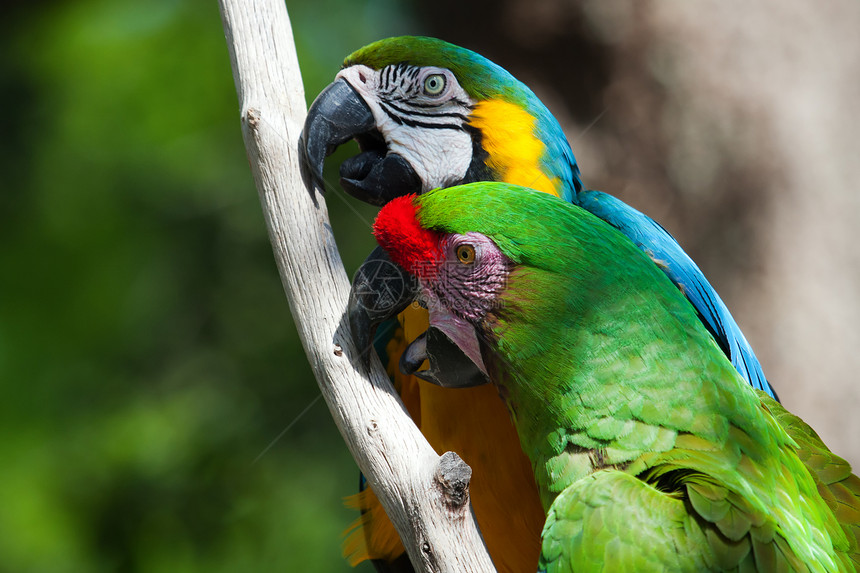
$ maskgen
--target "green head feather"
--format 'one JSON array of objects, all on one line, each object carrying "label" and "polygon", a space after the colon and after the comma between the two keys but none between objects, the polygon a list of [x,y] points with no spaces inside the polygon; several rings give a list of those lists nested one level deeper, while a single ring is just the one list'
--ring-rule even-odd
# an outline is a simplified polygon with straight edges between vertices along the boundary
[{"label": "green head feather", "polygon": [[[551,195],[509,184],[496,182],[479,182],[446,189],[439,189],[416,198],[416,203],[419,207],[419,220],[422,226],[450,233],[479,232],[491,237],[500,249],[517,264],[562,273],[585,266],[598,265],[603,275],[640,273],[676,291],[662,272],[627,238],[607,223],[585,210]],[[633,265],[624,264],[629,260]]]},{"label": "green head feather", "polygon": [[379,40],[360,49],[348,56],[344,62],[344,67],[360,64],[379,71],[386,66],[401,63],[414,66],[435,66],[449,69],[454,73],[463,89],[476,101],[498,98],[514,103],[525,104],[529,96],[536,98],[527,87],[502,68],[484,57],[472,51],[435,38],[415,36],[402,36]]}]

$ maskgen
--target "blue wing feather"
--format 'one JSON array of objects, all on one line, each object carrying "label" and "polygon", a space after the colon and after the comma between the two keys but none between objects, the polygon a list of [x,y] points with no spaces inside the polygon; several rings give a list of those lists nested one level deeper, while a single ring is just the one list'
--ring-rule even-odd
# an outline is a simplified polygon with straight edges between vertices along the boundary
[{"label": "blue wing feather", "polygon": [[682,291],[694,306],[703,322],[741,375],[755,388],[762,390],[777,399],[776,395],[765,377],[760,364],[751,347],[724,303],[698,267],[675,240],[663,227],[647,216],[612,196],[598,191],[585,190],[579,192],[574,202],[604,220],[627,236],[653,259]]},{"label": "blue wing feather", "polygon": [[760,364],[748,342],[726,306],[698,267],[669,233],[655,221],[621,201],[605,193],[585,189],[575,157],[556,119],[532,92],[523,86],[524,104],[536,119],[535,134],[546,146],[541,163],[544,172],[560,181],[559,196],[591,212],[622,232],[653,259],[682,291],[697,311],[701,320],[737,370],[751,386],[764,391],[779,400],[765,377]]},{"label": "blue wing feather", "polygon": [[542,169],[552,177],[557,177],[562,183],[559,195],[591,212],[622,232],[653,259],[682,291],[695,308],[700,318],[739,373],[755,388],[762,390],[779,400],[765,377],[760,364],[748,342],[726,306],[698,267],[669,233],[651,218],[610,195],[597,191],[585,189],[575,157],[557,121],[530,90],[524,88],[526,107],[536,118],[535,135],[547,145],[542,160]]}]

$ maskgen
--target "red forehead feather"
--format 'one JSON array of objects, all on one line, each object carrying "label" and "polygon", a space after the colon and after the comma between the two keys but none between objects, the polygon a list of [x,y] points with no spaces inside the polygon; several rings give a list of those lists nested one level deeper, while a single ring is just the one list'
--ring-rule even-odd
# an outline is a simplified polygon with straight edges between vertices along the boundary
[{"label": "red forehead feather", "polygon": [[413,274],[425,274],[435,267],[435,263],[441,259],[440,233],[421,227],[417,219],[417,208],[414,202],[416,195],[410,194],[393,199],[380,210],[373,225],[373,231],[378,243],[387,251],[392,260]]}]

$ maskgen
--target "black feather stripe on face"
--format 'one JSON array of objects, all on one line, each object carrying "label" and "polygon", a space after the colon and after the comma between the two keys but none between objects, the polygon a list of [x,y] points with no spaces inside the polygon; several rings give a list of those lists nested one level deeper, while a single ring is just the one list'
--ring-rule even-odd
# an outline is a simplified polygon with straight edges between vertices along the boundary
[{"label": "black feather stripe on face", "polygon": [[500,180],[500,176],[492,171],[487,165],[486,161],[489,157],[488,153],[483,147],[482,142],[483,134],[479,129],[465,124],[464,128],[470,135],[472,139],[472,157],[467,172],[460,183],[469,183],[483,181],[489,181]]}]

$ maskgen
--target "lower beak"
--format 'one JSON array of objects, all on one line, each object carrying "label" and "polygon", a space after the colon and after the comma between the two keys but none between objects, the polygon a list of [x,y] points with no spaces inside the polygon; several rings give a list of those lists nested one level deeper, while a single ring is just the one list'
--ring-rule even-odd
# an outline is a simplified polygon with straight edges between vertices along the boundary
[{"label": "lower beak", "polygon": [[[409,345],[401,357],[399,364],[400,371],[407,375],[414,375],[424,380],[445,388],[467,388],[481,385],[489,382],[488,378],[471,359],[467,357],[455,343],[449,339],[445,333],[431,325],[428,330]],[[427,370],[418,370],[426,359],[430,365]]]},{"label": "lower beak", "polygon": [[[377,247],[367,258],[354,277],[349,299],[347,312],[352,336],[361,355],[361,361],[367,368],[373,351],[374,340],[378,327],[404,311],[421,293],[418,281],[401,267],[392,261],[383,247]],[[427,331],[410,344],[402,354],[399,365],[401,372],[408,375],[415,375],[431,383],[448,388],[462,388],[475,386],[490,382],[483,371],[443,331],[431,325]],[[425,361],[430,362],[427,370],[418,370]]]}]

